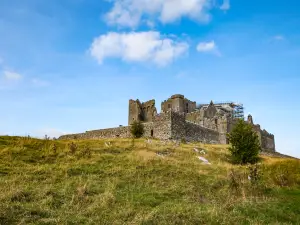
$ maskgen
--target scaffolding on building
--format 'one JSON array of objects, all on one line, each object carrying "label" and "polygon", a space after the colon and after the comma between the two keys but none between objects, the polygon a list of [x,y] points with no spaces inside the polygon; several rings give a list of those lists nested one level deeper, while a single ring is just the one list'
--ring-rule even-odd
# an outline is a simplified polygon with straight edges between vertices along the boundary
[{"label": "scaffolding on building", "polygon": [[237,103],[232,103],[233,111],[233,118],[245,119],[244,118],[244,108],[243,104]]},{"label": "scaffolding on building", "polygon": [[[234,118],[238,118],[243,119],[244,117],[244,108],[243,104],[239,103],[235,103],[230,101],[226,102],[214,102],[214,104],[217,108],[221,108],[226,111],[231,112],[232,117]],[[205,108],[209,106],[209,104],[198,104],[197,107],[199,109],[203,107]]]}]

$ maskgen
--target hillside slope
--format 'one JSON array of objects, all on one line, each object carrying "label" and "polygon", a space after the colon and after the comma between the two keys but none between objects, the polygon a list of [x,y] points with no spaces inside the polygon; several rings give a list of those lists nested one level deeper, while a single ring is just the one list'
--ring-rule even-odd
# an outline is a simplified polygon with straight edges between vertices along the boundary
[{"label": "hillside slope", "polygon": [[[227,146],[221,145],[205,145],[200,143],[184,144],[167,143],[153,140],[149,142],[143,139],[133,141],[126,139],[108,140],[70,141],[54,141],[15,137],[0,137],[0,224],[300,224],[300,160],[280,158],[263,155],[257,173],[254,167],[250,168],[232,165],[229,160]],[[205,164],[197,157],[204,157],[212,164]]]}]

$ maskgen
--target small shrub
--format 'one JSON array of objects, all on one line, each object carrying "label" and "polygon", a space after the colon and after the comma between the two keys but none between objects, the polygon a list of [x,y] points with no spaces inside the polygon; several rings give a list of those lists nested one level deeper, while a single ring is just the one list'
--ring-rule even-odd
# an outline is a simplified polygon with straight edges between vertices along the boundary
[{"label": "small shrub", "polygon": [[138,138],[142,137],[144,133],[144,126],[139,120],[138,122],[136,121],[135,120],[131,126],[131,130],[130,130],[133,137]]},{"label": "small shrub", "polygon": [[82,152],[84,156],[91,157],[91,150],[90,146],[86,145],[85,145]]},{"label": "small shrub", "polygon": [[248,179],[250,180],[251,184],[255,184],[259,183],[262,179],[262,173],[261,169],[260,169],[258,164],[256,164],[248,166],[248,173],[249,171]]},{"label": "small shrub", "polygon": [[75,154],[75,153],[77,150],[78,146],[74,143],[72,142],[69,146],[70,152],[71,154]]},{"label": "small shrub", "polygon": [[13,194],[10,199],[13,202],[28,202],[32,200],[32,198],[30,197],[32,197],[30,192],[24,191],[18,191],[14,193]]},{"label": "small shrub", "polygon": [[57,153],[57,149],[58,149],[56,144],[53,144],[52,149],[53,153],[56,154]]},{"label": "small shrub", "polygon": [[229,185],[230,189],[236,192],[239,192],[242,184],[243,176],[239,171],[232,169],[231,170],[229,174]]},{"label": "small shrub", "polygon": [[248,180],[250,181],[251,187],[250,185],[250,190],[256,195],[261,195],[267,192],[268,192],[269,188],[268,188],[266,183],[264,179],[263,178],[264,176],[263,171],[263,167],[260,166],[260,164],[256,164],[252,165],[249,165],[248,168]]},{"label": "small shrub", "polygon": [[185,138],[181,138],[181,143],[183,144],[187,144],[187,142]]},{"label": "small shrub", "polygon": [[231,153],[232,159],[234,163],[242,164],[246,164],[249,163],[253,164],[257,162],[259,158],[258,155],[261,150],[261,148],[258,137],[256,133],[253,129],[252,126],[241,119],[235,126],[230,134],[228,134],[229,141],[231,145],[232,146],[228,149]]}]

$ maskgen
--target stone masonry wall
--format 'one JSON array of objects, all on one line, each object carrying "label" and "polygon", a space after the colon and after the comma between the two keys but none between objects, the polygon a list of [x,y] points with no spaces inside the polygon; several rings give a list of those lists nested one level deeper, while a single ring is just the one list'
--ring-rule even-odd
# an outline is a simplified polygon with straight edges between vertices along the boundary
[{"label": "stone masonry wall", "polygon": [[178,113],[172,112],[171,117],[172,115],[172,139],[184,139],[187,141],[195,141],[207,143],[220,143],[219,136],[219,132],[206,128],[203,127],[185,120],[185,117],[184,113]]},{"label": "stone masonry wall", "polygon": [[177,140],[186,139],[186,133],[185,126],[186,128],[185,114],[183,113],[171,112],[171,120],[172,122],[171,126],[172,132],[171,138]]},{"label": "stone masonry wall", "polygon": [[[61,136],[59,139],[65,140],[76,139],[92,139],[115,138],[131,138],[130,126],[125,126],[121,127],[97,130],[87,131],[84,133],[65,135]],[[152,137],[165,140],[171,138],[171,116],[170,112],[165,114],[161,114],[154,117],[155,122],[143,123],[144,127],[144,136],[142,137],[150,138]]]},{"label": "stone masonry wall", "polygon": [[266,131],[261,129],[260,125],[256,124],[257,125],[253,125],[253,129],[256,131],[257,135],[258,135],[262,150],[265,151],[270,151],[274,152],[276,151],[275,146],[275,140],[274,135],[271,134]]},{"label": "stone masonry wall", "polygon": [[219,132],[205,128],[195,124],[188,122],[186,122],[186,128],[185,126],[186,132],[186,140],[189,141],[197,141],[207,143],[217,144],[220,143],[219,136]]},{"label": "stone masonry wall", "polygon": [[[186,123],[184,113],[171,112],[163,113],[155,115],[154,122],[144,123],[144,128],[145,132],[143,137],[149,138],[153,137],[154,138],[165,140],[170,139],[179,140],[184,139],[188,141],[201,141],[207,143],[218,143],[219,139],[218,132],[211,130],[189,122]],[[88,131],[84,133],[65,135],[58,138],[64,140],[77,139],[92,139],[115,138],[131,138],[130,125],[121,127]]]},{"label": "stone masonry wall", "polygon": [[156,138],[164,140],[170,139],[171,137],[171,112],[166,112],[168,113],[163,113],[159,114],[154,117],[153,128],[153,137]]},{"label": "stone masonry wall", "polygon": [[261,145],[263,150],[271,151],[275,152],[275,142],[274,135],[270,134],[263,130],[262,132],[261,130]]},{"label": "stone masonry wall", "polygon": [[130,130],[130,126],[125,126],[123,127],[111,128],[107,129],[95,130],[91,131],[87,131],[84,133],[76,134],[64,135],[59,138],[60,139],[66,140],[71,139],[92,139],[111,138],[129,138],[131,137]]}]

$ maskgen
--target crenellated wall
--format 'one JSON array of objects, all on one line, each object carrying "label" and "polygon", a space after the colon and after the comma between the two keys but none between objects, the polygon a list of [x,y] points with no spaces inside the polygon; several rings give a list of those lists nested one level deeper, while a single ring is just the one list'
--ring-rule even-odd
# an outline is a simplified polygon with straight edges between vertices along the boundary
[{"label": "crenellated wall", "polygon": [[275,151],[275,140],[274,135],[273,135],[269,133],[265,130],[260,130],[260,140],[261,146],[263,150],[272,151],[276,152]]}]

